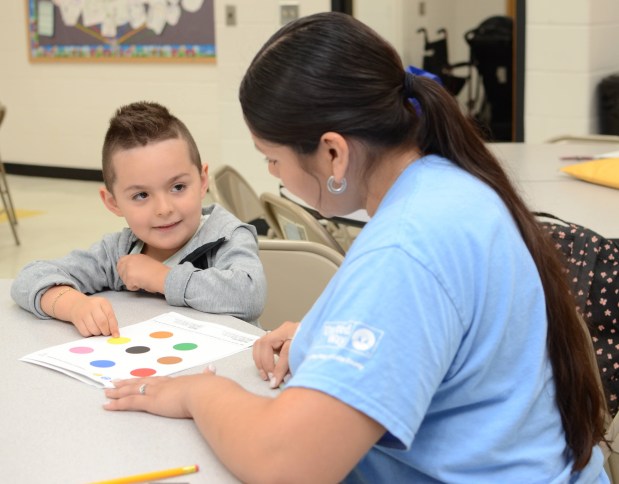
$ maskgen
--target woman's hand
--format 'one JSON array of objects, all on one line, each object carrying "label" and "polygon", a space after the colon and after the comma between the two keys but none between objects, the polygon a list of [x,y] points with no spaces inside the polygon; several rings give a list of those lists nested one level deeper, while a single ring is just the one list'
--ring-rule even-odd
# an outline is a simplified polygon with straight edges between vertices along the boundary
[{"label": "woman's hand", "polygon": [[253,359],[262,379],[269,380],[270,388],[277,388],[281,383],[289,372],[289,363],[288,358],[290,345],[300,323],[286,322],[274,330],[269,332],[254,343],[253,348]]},{"label": "woman's hand", "polygon": [[105,394],[110,400],[103,405],[106,410],[119,411],[141,411],[172,418],[193,418],[189,409],[189,403],[192,398],[192,392],[198,393],[201,387],[208,384],[208,379],[212,378],[214,374],[213,370],[208,370],[201,374],[173,377],[155,377],[120,380],[114,382],[115,388],[105,390]]}]

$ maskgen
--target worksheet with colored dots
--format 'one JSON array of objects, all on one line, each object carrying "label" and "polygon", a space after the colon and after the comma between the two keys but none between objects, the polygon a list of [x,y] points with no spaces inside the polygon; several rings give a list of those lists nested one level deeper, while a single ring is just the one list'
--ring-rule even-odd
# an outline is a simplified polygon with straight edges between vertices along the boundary
[{"label": "worksheet with colored dots", "polygon": [[174,312],[169,312],[139,323],[121,328],[121,336],[116,338],[108,336],[94,336],[55,346],[23,356],[20,360],[56,370],[86,383],[102,388],[113,387],[112,380],[136,377],[163,376],[205,364],[241,351],[252,346],[258,336],[229,328],[215,323],[196,320]]}]

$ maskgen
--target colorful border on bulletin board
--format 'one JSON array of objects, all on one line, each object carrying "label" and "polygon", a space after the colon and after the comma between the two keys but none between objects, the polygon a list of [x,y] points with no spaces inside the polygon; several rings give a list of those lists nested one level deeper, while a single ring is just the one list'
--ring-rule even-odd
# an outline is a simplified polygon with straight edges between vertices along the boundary
[{"label": "colorful border on bulletin board", "polygon": [[[138,61],[216,62],[214,14],[214,0],[179,0],[175,11],[148,15],[152,4],[138,3],[143,9],[144,22],[140,23],[134,13],[130,22],[110,26],[109,20],[112,15],[105,11],[106,0],[91,0],[83,2],[70,0],[27,0],[29,56],[32,62],[58,61]],[[125,18],[132,2],[125,0],[117,0],[116,4],[126,7]],[[102,19],[107,13],[107,26],[102,22],[96,23],[100,15]],[[85,11],[86,6],[91,10]]]}]

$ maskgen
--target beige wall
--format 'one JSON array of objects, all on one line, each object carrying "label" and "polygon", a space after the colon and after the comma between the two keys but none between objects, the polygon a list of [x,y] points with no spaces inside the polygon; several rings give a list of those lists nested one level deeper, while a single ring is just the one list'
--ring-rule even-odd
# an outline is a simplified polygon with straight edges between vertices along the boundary
[{"label": "beige wall", "polygon": [[[137,100],[155,100],[164,104],[185,121],[194,134],[204,159],[213,167],[226,162],[236,167],[247,176],[258,191],[276,191],[278,182],[268,177],[262,158],[255,150],[243,122],[237,100],[237,88],[244,71],[257,50],[278,27],[279,0],[236,0],[225,3],[236,4],[238,24],[233,27],[224,25],[224,3],[215,0],[217,64],[47,63],[28,63],[25,0],[11,0],[0,3],[0,99],[9,109],[0,133],[0,150],[4,160],[19,163],[86,168],[99,168],[99,154],[108,119],[119,105]],[[558,134],[595,132],[596,128],[595,89],[601,77],[619,71],[619,51],[616,47],[619,28],[619,2],[615,0],[536,0],[527,2],[527,26],[525,132],[527,141],[541,141]],[[469,0],[465,9],[463,0],[426,0],[426,17],[418,17],[419,0],[355,0],[356,16],[375,28],[398,48],[407,64],[421,64],[422,41],[416,30],[425,25],[431,33],[441,26],[448,29],[450,40],[460,38],[463,31],[478,24],[487,5],[504,5],[503,0]],[[301,16],[330,9],[330,0],[298,0]],[[450,45],[452,62],[463,60],[460,47]]]},{"label": "beige wall", "polygon": [[[258,191],[272,191],[277,189],[277,182],[266,175],[266,166],[254,148],[242,119],[237,99],[237,89],[244,71],[258,49],[279,26],[279,0],[234,0],[237,10],[237,26],[224,25],[224,2],[215,1],[217,64],[143,63],[28,63],[25,1],[11,0],[0,3],[0,101],[7,106],[7,116],[0,131],[0,146],[3,160],[20,163],[98,169],[100,165],[100,151],[108,120],[118,106],[137,100],[154,100],[166,105],[187,124],[195,137],[203,158],[212,167],[222,163],[228,163],[242,170],[255,184]],[[299,0],[300,14],[305,15],[330,9],[330,0]]]},{"label": "beige wall", "polygon": [[607,75],[619,72],[619,2],[615,0],[536,0],[527,2],[525,105],[525,132],[527,141],[538,142],[562,134],[577,134],[596,133],[598,129],[598,118],[596,93],[598,83]]}]

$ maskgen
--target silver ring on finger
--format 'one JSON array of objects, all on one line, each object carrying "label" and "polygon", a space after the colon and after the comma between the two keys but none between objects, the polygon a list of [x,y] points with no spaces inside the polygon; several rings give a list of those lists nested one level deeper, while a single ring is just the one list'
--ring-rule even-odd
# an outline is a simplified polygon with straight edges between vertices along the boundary
[{"label": "silver ring on finger", "polygon": [[143,384],[139,387],[138,391],[140,395],[144,395],[146,394],[146,390],[147,384]]}]

